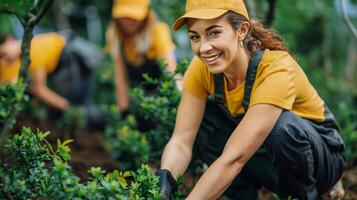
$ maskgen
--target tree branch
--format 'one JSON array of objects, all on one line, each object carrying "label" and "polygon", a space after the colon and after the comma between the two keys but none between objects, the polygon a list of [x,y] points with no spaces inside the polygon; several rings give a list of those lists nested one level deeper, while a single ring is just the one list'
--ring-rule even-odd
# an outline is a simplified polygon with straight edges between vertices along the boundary
[{"label": "tree branch", "polygon": [[54,1],[55,0],[46,0],[46,2],[42,3],[45,5],[41,5],[37,15],[36,17],[30,19],[29,24],[29,25],[33,26],[38,23],[47,12],[50,8]]},{"label": "tree branch", "polygon": [[25,23],[25,22],[23,18],[19,13],[12,9],[3,7],[0,7],[0,13],[5,13],[15,15],[19,20],[24,27]]},{"label": "tree branch", "polygon": [[357,31],[356,29],[350,20],[347,14],[345,9],[344,0],[339,0],[340,5],[340,9],[343,16],[343,18],[346,24],[350,30],[355,39],[357,40]]}]

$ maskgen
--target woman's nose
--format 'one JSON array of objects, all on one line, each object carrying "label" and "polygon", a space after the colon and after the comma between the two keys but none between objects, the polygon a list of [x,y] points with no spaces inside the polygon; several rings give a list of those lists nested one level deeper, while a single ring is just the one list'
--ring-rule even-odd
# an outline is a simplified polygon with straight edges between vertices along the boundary
[{"label": "woman's nose", "polygon": [[202,44],[201,42],[200,49],[200,53],[204,53],[209,51],[213,49],[212,45],[211,44],[207,42],[203,42]]}]

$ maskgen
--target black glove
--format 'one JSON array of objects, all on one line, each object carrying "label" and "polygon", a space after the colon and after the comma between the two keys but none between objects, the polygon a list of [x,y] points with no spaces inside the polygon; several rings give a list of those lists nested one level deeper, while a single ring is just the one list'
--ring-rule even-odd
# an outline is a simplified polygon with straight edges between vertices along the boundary
[{"label": "black glove", "polygon": [[165,169],[162,169],[155,172],[155,175],[159,177],[160,181],[160,193],[163,200],[171,200],[172,198],[172,194],[177,190],[177,186],[178,187],[176,182],[170,171]]}]

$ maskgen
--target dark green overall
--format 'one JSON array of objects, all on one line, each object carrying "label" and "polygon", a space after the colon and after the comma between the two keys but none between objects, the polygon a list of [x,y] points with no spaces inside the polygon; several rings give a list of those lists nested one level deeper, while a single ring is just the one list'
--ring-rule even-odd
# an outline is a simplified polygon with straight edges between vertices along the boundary
[{"label": "dark green overall", "polygon": [[[143,64],[135,65],[129,62],[124,54],[124,48],[122,45],[121,47],[123,63],[125,64],[125,68],[127,72],[130,87],[141,87],[145,90],[145,94],[151,96],[157,96],[157,93],[155,92],[156,84],[146,83],[143,75],[146,74],[150,77],[155,79],[159,78],[162,74],[160,66],[156,60],[150,59],[145,54]],[[133,114],[136,118],[138,129],[143,132],[147,131],[154,128],[154,124],[149,119],[145,119],[140,113],[138,109],[139,102],[134,99],[130,99],[130,105],[127,113]]]},{"label": "dark green overall", "polygon": [[121,46],[121,50],[123,54],[122,58],[124,62],[126,71],[127,71],[128,79],[132,88],[133,87],[141,86],[147,91],[152,91],[155,89],[156,85],[155,85],[144,83],[145,81],[143,77],[143,74],[147,74],[152,78],[158,78],[162,75],[161,70],[159,65],[157,61],[152,59],[148,59],[147,55],[144,55],[144,60],[142,64],[136,65],[133,64],[129,62],[124,54],[125,53],[124,48],[125,47]]},{"label": "dark green overall", "polygon": [[[199,129],[194,148],[194,153],[200,159],[207,164],[210,165],[221,155],[228,139],[242,119],[246,113],[241,113],[236,116],[233,116],[224,105],[224,77],[222,73],[214,76],[215,82],[215,92],[214,97],[207,100],[206,108],[203,120]],[[264,149],[265,148],[260,148],[248,162],[245,166],[240,174],[233,182],[230,187],[226,190],[225,195],[233,199],[257,199],[257,190],[263,185],[273,191],[277,191],[277,186],[278,178],[276,170],[271,160]],[[258,51],[253,54],[248,66],[244,91],[243,106],[246,112],[249,106],[250,98],[252,89],[255,79],[257,70],[263,51]]]}]

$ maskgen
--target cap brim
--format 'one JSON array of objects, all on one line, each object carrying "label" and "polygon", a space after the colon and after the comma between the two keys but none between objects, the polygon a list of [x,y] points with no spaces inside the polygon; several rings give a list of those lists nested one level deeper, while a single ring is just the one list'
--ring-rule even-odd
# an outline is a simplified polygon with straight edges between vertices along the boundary
[{"label": "cap brim", "polygon": [[142,20],[146,17],[148,12],[148,8],[144,7],[134,6],[120,6],[120,7],[113,9],[112,16],[114,18],[119,18],[126,17],[131,18],[137,20]]},{"label": "cap brim", "polygon": [[213,19],[218,17],[228,12],[228,10],[222,9],[199,9],[201,10],[196,10],[189,12],[184,15],[180,17],[175,21],[173,26],[173,30],[176,31],[184,25],[187,18],[204,19]]}]

